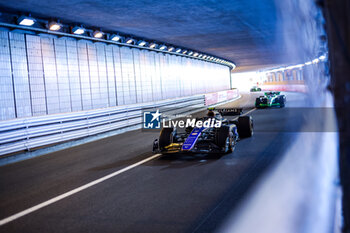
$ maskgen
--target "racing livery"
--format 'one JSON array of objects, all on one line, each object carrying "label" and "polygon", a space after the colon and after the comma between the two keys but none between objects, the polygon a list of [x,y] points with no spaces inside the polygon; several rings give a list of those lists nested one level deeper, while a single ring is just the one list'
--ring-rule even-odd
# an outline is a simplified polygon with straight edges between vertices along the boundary
[{"label": "racing livery", "polygon": [[285,95],[281,95],[280,92],[265,92],[264,95],[257,98],[256,97],[255,106],[256,108],[275,107],[284,107],[286,102],[286,98]]},{"label": "racing livery", "polygon": [[[160,133],[159,139],[156,139],[153,144],[153,152],[156,153],[168,154],[175,153],[214,153],[223,154],[231,152],[234,150],[237,141],[241,138],[253,136],[253,122],[250,116],[236,116],[242,114],[242,109],[219,109],[214,112],[214,117],[208,117],[198,118],[198,120],[205,120],[221,121],[221,127],[213,127],[213,124],[208,126],[196,127],[189,126],[183,128],[163,127]],[[222,115],[233,116],[231,119],[224,119]]]}]

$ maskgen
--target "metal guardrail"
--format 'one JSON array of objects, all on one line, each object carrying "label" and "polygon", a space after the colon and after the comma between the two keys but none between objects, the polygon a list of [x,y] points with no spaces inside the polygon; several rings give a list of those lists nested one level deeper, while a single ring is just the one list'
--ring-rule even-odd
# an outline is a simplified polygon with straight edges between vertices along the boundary
[{"label": "metal guardrail", "polygon": [[4,155],[25,150],[29,151],[34,148],[85,137],[113,130],[121,129],[130,127],[135,128],[141,128],[143,119],[142,112],[147,109],[158,108],[165,111],[170,111],[173,113],[182,113],[185,109],[183,108],[199,109],[204,107],[204,95],[193,96],[169,100],[159,101],[150,103],[129,105],[70,113],[58,114],[9,120],[5,121],[0,121],[0,155]]}]

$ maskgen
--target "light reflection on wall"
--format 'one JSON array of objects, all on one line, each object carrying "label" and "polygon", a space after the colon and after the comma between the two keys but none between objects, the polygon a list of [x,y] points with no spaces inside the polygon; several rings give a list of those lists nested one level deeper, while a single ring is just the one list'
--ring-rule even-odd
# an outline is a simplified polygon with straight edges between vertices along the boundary
[{"label": "light reflection on wall", "polygon": [[230,73],[229,67],[200,60],[133,48],[117,46],[83,39],[79,40],[45,34],[35,35],[12,32],[3,29],[0,33],[0,120],[6,120],[15,118],[78,111],[148,102],[225,90],[230,89]]}]

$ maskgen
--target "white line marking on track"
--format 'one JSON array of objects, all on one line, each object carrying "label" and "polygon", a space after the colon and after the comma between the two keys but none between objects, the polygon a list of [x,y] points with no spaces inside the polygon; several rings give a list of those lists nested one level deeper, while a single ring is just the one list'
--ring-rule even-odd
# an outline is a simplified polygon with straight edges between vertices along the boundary
[{"label": "white line marking on track", "polygon": [[[247,112],[242,114],[241,116],[244,116],[256,110],[256,108],[254,108],[252,109]],[[237,117],[232,120],[236,120],[239,118]]]},{"label": "white line marking on track", "polygon": [[15,220],[19,218],[29,214],[42,208],[52,204],[72,195],[91,187],[111,178],[127,171],[138,166],[143,164],[160,156],[162,155],[160,154],[156,154],[152,156],[136,163],[117,171],[103,177],[91,182],[72,190],[62,194],[58,196],[41,203],[18,213],[10,216],[4,219],[0,220],[0,226]]},{"label": "white line marking on track", "polygon": [[[161,156],[161,154],[157,154],[150,157],[117,171],[103,177],[91,182],[72,190],[62,194],[58,196],[41,203],[18,213],[10,216],[4,219],[0,220],[0,226],[8,223],[26,215],[52,204],[70,196],[102,182],[111,178],[127,171],[138,166],[154,159],[160,156]],[[248,114],[257,109],[255,108],[241,115],[243,116]]]},{"label": "white line marking on track", "polygon": [[255,108],[252,109],[247,112],[241,115],[244,116],[254,111],[255,110],[257,109]]}]

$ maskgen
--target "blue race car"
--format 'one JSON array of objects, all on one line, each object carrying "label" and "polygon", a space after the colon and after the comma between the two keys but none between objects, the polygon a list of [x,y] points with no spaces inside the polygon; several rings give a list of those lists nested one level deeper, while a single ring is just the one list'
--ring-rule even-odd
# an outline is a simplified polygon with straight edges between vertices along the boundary
[{"label": "blue race car", "polygon": [[[168,154],[175,153],[214,153],[223,154],[232,152],[236,145],[237,141],[241,138],[253,136],[253,122],[251,116],[236,116],[242,114],[242,109],[219,109],[214,111],[210,110],[214,113],[214,117],[207,116],[196,120],[208,121],[212,122],[208,126],[196,127],[190,126],[182,128],[175,128],[171,127],[162,129],[160,133],[159,139],[156,139],[153,144],[153,152],[156,153]],[[229,116],[233,116],[234,118],[224,120],[223,115]],[[215,127],[216,121],[221,121],[221,127]]]}]

